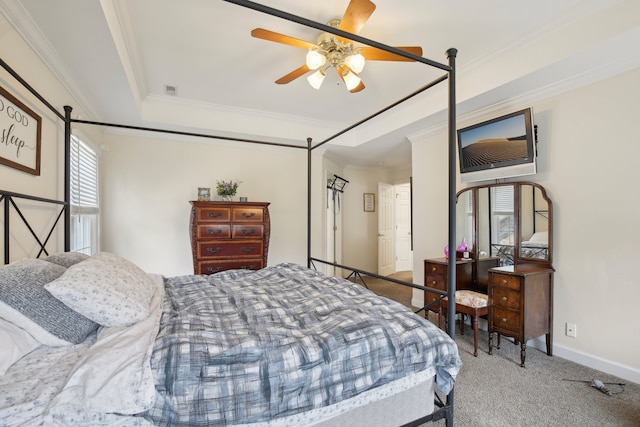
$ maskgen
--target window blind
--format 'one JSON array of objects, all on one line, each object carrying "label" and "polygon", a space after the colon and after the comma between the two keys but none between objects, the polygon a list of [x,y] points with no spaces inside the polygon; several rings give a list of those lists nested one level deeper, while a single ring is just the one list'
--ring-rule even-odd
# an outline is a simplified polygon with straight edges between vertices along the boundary
[{"label": "window blind", "polygon": [[98,160],[96,152],[85,143],[76,137],[72,135],[71,140],[71,209],[72,214],[97,214],[99,206],[98,197]]}]

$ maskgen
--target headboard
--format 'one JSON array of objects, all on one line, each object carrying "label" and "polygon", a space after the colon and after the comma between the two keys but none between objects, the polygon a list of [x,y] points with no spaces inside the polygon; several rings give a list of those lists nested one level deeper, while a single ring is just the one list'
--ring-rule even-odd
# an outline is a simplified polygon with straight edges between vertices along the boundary
[{"label": "headboard", "polygon": [[[28,231],[33,240],[38,246],[37,258],[43,255],[50,255],[47,246],[60,220],[68,208],[68,202],[50,199],[29,195],[0,190],[0,201],[2,204],[2,218],[4,226],[4,264],[10,263],[11,242],[13,236],[11,227],[12,223],[12,212],[16,213]],[[21,206],[21,201],[31,201],[38,206],[38,208],[50,211],[54,218],[53,224],[42,233],[38,233],[27,217],[22,211]],[[65,251],[69,251],[69,239],[65,238]],[[26,243],[21,241],[22,244]]]}]

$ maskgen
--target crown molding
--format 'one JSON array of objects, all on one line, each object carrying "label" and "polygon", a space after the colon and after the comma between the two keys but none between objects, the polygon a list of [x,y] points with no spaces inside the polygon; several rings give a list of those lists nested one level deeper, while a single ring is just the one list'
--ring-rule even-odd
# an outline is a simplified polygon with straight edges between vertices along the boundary
[{"label": "crown molding", "polygon": [[37,55],[45,66],[50,70],[53,75],[85,113],[91,117],[97,117],[95,110],[91,107],[91,103],[86,99],[70,77],[69,70],[54,49],[35,24],[30,16],[19,2],[8,0],[0,0],[0,11],[10,23],[16,31]]},{"label": "crown molding", "polygon": [[122,0],[101,0],[100,2],[109,31],[122,66],[138,109],[140,110],[142,100],[148,95],[148,87],[142,64],[139,59],[141,56],[135,40],[131,15],[126,1]]}]

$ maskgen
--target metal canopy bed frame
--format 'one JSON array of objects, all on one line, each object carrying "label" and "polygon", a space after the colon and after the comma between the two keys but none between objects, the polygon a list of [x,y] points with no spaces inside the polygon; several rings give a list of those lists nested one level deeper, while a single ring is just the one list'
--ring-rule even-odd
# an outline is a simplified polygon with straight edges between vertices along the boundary
[{"label": "metal canopy bed frame", "polygon": [[[65,124],[64,146],[65,154],[64,177],[65,197],[64,201],[50,199],[0,190],[0,203],[3,203],[4,235],[4,264],[10,263],[10,205],[14,208],[40,248],[37,256],[49,255],[46,246],[59,223],[60,218],[64,218],[64,251],[70,251],[70,152],[71,132],[73,123],[204,138],[275,146],[307,150],[307,267],[315,267],[314,261],[350,271],[354,281],[363,274],[420,290],[434,293],[440,295],[430,306],[447,297],[452,301],[455,297],[456,272],[455,265],[455,258],[449,258],[448,267],[448,291],[443,291],[378,275],[374,273],[312,257],[311,252],[311,162],[313,150],[318,148],[419,94],[443,82],[448,82],[448,238],[448,247],[456,247],[456,216],[456,125],[455,60],[457,53],[456,48],[451,48],[446,51],[448,64],[443,64],[345,31],[276,9],[246,0],[222,0],[229,3],[343,37],[416,61],[445,72],[443,75],[428,83],[417,90],[318,143],[313,143],[312,138],[307,138],[307,146],[207,134],[76,119],[71,118],[72,107],[64,105],[64,115],[55,108],[0,57],[0,65],[25,88]],[[57,212],[56,219],[44,239],[39,238],[21,211],[15,199],[55,205]],[[443,402],[436,393],[435,409],[433,413],[404,425],[417,426],[430,421],[435,421],[445,418],[447,426],[453,426],[454,402],[454,388]],[[447,313],[447,334],[455,338],[455,305],[449,303]],[[429,306],[425,306],[414,312],[427,312]]]}]

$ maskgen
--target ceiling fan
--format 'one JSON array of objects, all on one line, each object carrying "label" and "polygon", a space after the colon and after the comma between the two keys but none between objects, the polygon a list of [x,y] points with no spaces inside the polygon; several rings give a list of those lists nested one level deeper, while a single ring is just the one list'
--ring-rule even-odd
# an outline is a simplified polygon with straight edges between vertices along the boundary
[{"label": "ceiling fan", "polygon": [[[363,70],[366,60],[414,62],[411,59],[373,47],[357,47],[351,40],[329,33],[324,33],[320,35],[315,43],[309,42],[261,28],[256,28],[250,32],[253,37],[288,45],[308,50],[305,64],[277,80],[276,84],[287,84],[311,71],[317,70],[306,78],[312,87],[319,90],[328,69],[335,68],[339,76],[351,93],[359,92],[365,88],[364,84],[358,74]],[[370,0],[351,0],[342,18],[330,20],[326,25],[354,34],[358,34],[377,7]],[[422,48],[418,46],[404,46],[397,48],[422,57]]]}]

